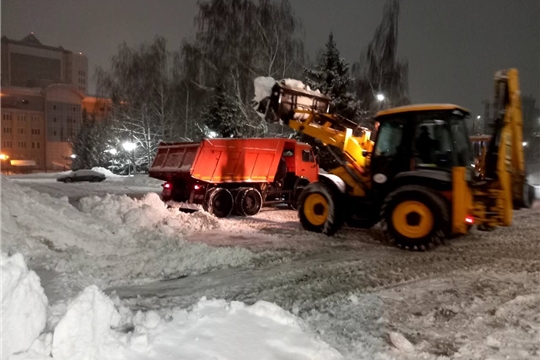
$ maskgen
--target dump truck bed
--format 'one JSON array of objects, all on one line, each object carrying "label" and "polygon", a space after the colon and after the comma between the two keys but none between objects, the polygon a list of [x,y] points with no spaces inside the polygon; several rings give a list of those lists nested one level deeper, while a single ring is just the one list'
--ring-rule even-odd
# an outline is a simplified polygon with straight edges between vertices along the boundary
[{"label": "dump truck bed", "polygon": [[206,139],[198,143],[161,143],[149,172],[150,177],[166,181],[174,181],[174,179],[189,177],[209,183],[262,182],[268,183],[273,182],[286,143],[290,143],[290,148],[294,148],[295,140],[270,138],[268,139]]}]

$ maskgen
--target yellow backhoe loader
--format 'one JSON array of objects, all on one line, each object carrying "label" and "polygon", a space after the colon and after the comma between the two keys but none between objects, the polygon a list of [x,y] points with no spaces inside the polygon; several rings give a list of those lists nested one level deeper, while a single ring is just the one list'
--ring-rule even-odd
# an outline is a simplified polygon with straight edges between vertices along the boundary
[{"label": "yellow backhoe loader", "polygon": [[471,114],[467,109],[453,104],[428,104],[404,106],[381,111],[376,114],[374,131],[357,127],[355,123],[330,112],[330,98],[322,94],[297,86],[298,82],[277,81],[268,96],[259,102],[257,109],[269,123],[280,121],[296,131],[312,136],[327,145],[340,163],[339,167],[319,176],[319,181],[306,186],[299,198],[298,207],[299,219],[305,229],[330,235],[335,234],[346,221],[368,229],[380,221],[389,239],[402,248],[413,250],[425,250],[449,237],[466,234],[474,223],[482,230],[490,230],[497,226],[509,226],[512,221],[512,203],[524,205],[526,189],[522,141],[522,124],[521,105],[517,70],[512,69],[495,73],[495,101],[497,108],[494,130],[486,150],[484,176],[481,180],[475,168],[473,153],[465,125]]}]

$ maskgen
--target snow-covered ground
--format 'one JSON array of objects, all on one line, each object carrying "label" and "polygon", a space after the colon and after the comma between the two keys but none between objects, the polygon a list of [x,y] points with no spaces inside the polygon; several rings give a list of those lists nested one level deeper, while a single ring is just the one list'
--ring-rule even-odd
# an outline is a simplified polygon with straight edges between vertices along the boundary
[{"label": "snow-covered ground", "polygon": [[[489,233],[476,232],[426,253],[405,252],[383,243],[378,228],[367,231],[344,229],[332,238],[303,231],[293,211],[268,208],[253,218],[216,219],[203,212],[188,214],[165,208],[156,194],[161,183],[142,177],[108,179],[102,183],[62,184],[44,176],[2,177],[2,358],[25,359],[200,359],[340,359],[540,359],[540,208],[515,212],[514,226]],[[13,323],[27,325],[13,328]]]}]

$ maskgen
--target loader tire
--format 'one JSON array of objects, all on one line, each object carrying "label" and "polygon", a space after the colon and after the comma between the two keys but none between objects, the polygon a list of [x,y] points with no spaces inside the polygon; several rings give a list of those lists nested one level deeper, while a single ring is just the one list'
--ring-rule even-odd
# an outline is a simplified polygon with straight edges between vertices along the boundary
[{"label": "loader tire", "polygon": [[298,203],[298,211],[300,222],[305,230],[321,233],[330,236],[334,235],[342,226],[344,221],[344,217],[342,213],[341,199],[339,194],[323,183],[318,182],[309,184],[305,187],[300,196]]},{"label": "loader tire", "polygon": [[230,191],[224,188],[214,188],[209,190],[207,194],[206,199],[203,206],[204,210],[215,216],[219,218],[223,218],[229,216],[233,210],[234,204],[234,199]]},{"label": "loader tire", "polygon": [[257,189],[253,188],[242,188],[237,192],[235,200],[235,207],[236,213],[242,216],[252,216],[257,214],[260,210],[262,206],[262,195]]},{"label": "loader tire", "polygon": [[443,243],[449,231],[450,223],[449,207],[441,197],[428,188],[416,185],[407,185],[399,188],[390,193],[386,198],[381,209],[381,219],[387,238],[401,248],[413,251],[426,251],[431,247]]}]

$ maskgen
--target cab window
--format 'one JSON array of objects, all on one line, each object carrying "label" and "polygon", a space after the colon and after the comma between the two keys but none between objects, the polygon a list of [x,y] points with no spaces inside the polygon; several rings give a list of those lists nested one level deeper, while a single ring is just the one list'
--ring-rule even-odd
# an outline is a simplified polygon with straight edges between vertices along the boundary
[{"label": "cab window", "polygon": [[377,131],[377,137],[375,149],[375,156],[394,156],[399,152],[402,141],[404,129],[404,125],[399,122],[392,122],[388,121],[382,123],[379,127]]},{"label": "cab window", "polygon": [[302,161],[305,162],[315,162],[313,154],[310,150],[302,150]]}]

